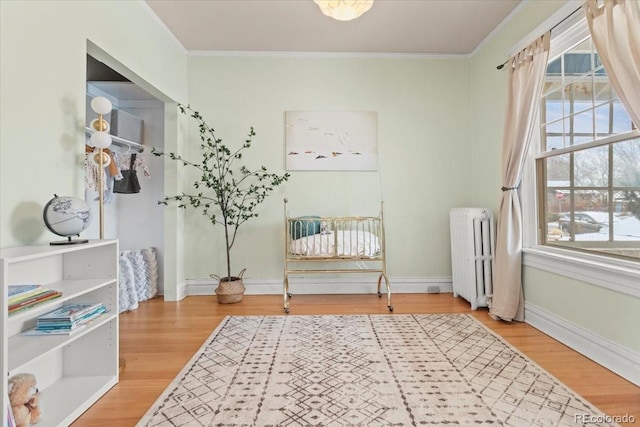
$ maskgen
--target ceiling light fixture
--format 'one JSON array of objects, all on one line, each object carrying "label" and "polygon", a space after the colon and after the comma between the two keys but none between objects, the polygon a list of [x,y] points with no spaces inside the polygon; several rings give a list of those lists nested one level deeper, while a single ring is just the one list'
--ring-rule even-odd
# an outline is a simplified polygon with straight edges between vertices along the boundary
[{"label": "ceiling light fixture", "polygon": [[323,14],[337,20],[344,21],[349,21],[358,18],[372,7],[374,0],[314,0],[321,10]]}]

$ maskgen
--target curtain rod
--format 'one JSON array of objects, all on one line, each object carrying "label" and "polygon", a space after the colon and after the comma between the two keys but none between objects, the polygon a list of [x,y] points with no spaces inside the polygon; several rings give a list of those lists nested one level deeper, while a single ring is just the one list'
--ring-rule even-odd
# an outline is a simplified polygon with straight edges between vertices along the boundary
[{"label": "curtain rod", "polygon": [[[552,31],[564,22],[574,15],[574,14],[582,9],[582,5],[574,10],[551,27],[548,31]],[[495,67],[499,70],[500,70],[509,62],[511,58],[510,58],[505,61],[505,62]]]}]

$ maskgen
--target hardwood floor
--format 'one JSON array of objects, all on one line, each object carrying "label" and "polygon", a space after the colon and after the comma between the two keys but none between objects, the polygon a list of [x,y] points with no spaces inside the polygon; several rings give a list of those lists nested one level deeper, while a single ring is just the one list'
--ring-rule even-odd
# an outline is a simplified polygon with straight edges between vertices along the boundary
[{"label": "hardwood floor", "polygon": [[[78,419],[72,426],[134,426],[226,315],[285,315],[282,309],[282,297],[278,295],[247,295],[241,302],[233,304],[218,304],[214,296],[190,296],[179,302],[165,302],[160,298],[141,303],[139,309],[120,314],[120,356],[126,360],[126,368],[120,376],[120,382]],[[640,388],[524,323],[508,323],[495,321],[490,318],[486,309],[471,311],[468,302],[448,294],[393,294],[394,314],[445,313],[470,313],[508,341],[569,387],[609,415],[627,415],[635,417],[635,425],[640,425]],[[380,298],[373,295],[294,295],[291,301],[291,315],[316,314],[387,314],[386,297]]]}]

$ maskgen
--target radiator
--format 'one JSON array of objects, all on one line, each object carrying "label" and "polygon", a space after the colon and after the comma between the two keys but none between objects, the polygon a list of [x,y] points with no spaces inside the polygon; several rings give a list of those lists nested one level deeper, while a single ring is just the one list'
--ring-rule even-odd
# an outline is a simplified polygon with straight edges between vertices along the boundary
[{"label": "radiator", "polygon": [[487,208],[453,208],[450,213],[450,225],[453,293],[454,297],[460,296],[470,302],[472,310],[488,306],[487,296],[492,295],[492,277],[493,257],[495,245],[495,225],[493,212]]}]

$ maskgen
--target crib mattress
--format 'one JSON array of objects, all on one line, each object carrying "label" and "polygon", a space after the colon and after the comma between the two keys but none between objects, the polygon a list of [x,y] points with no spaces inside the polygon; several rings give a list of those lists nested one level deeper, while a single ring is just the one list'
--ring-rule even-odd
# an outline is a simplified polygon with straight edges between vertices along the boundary
[{"label": "crib mattress", "polygon": [[289,248],[290,254],[295,255],[312,257],[355,256],[376,256],[380,254],[380,245],[378,237],[370,232],[358,230],[340,230],[326,234],[315,234],[292,240]]}]

